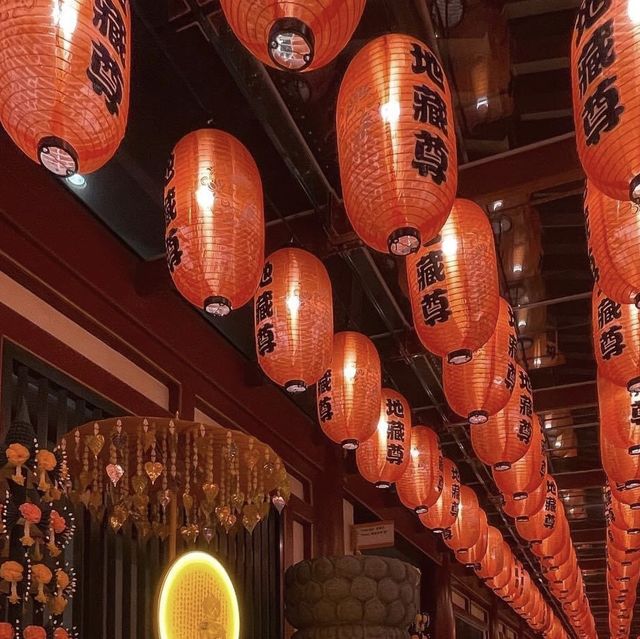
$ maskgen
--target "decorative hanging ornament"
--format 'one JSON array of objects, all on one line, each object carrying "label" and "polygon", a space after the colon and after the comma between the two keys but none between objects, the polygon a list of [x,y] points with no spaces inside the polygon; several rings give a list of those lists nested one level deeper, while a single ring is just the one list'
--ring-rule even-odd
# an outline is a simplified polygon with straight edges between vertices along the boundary
[{"label": "decorative hanging ornament", "polygon": [[546,482],[547,488],[545,502],[542,509],[532,515],[525,521],[516,521],[516,529],[521,537],[533,544],[539,544],[545,539],[551,536],[556,526],[557,516],[557,511],[561,508],[561,503],[558,497],[558,492],[556,484],[551,476],[547,476]]},{"label": "decorative hanging ornament", "polygon": [[442,533],[443,539],[448,547],[458,553],[466,551],[470,548],[479,540],[482,528],[482,523],[486,526],[486,514],[483,522],[480,515],[480,508],[475,491],[467,486],[462,485],[460,491],[460,498],[456,520],[451,527]]},{"label": "decorative hanging ornament", "polygon": [[531,383],[527,372],[516,364],[516,386],[506,406],[494,416],[490,417],[486,423],[471,426],[471,439],[474,451],[482,462],[493,467],[497,471],[503,471],[509,469],[513,463],[522,458],[532,445],[534,429],[534,415]]},{"label": "decorative hanging ornament", "polygon": [[412,442],[412,428],[411,409],[406,399],[399,393],[391,389],[383,388],[379,414],[379,419],[376,431],[370,438],[360,444],[356,452],[356,461],[359,472],[365,479],[379,488],[388,488],[402,477],[409,464],[411,446]]},{"label": "decorative hanging ornament", "polygon": [[592,325],[594,348],[599,372],[620,387],[624,387],[630,392],[640,392],[640,310],[631,304],[620,304],[603,295],[596,285],[592,297]]},{"label": "decorative hanging ornament", "polygon": [[496,328],[499,310],[499,289],[493,233],[485,212],[472,201],[457,199],[439,235],[419,248],[418,252],[408,257],[406,264],[413,318],[418,336],[427,350],[446,359],[449,364],[463,364],[471,360],[474,352],[488,343]]},{"label": "decorative hanging ornament", "polygon": [[241,307],[250,300],[258,287],[264,260],[264,218],[262,184],[256,164],[248,151],[236,138],[220,130],[203,129],[190,132],[178,142],[171,154],[165,175],[164,202],[166,257],[173,281],[181,295],[198,308],[216,316],[225,316],[233,309]]},{"label": "decorative hanging ornament", "polygon": [[302,392],[320,379],[330,365],[332,354],[333,326],[333,309],[331,281],[322,262],[311,253],[297,248],[283,248],[271,254],[267,259],[254,300],[256,348],[260,366],[268,377],[291,393]]},{"label": "decorative hanging ornament", "polygon": [[131,41],[130,36],[130,9],[128,0],[116,2],[95,2],[91,0],[35,0],[25,3],[20,0],[9,0],[3,3],[0,29],[0,120],[9,135],[24,153],[56,175],[67,177],[79,172],[85,174],[99,169],[113,156],[125,133],[129,103],[129,89]]},{"label": "decorative hanging ornament", "polygon": [[495,577],[501,570],[504,562],[504,542],[502,534],[497,528],[489,525],[488,530],[487,553],[480,559],[479,564],[475,569],[477,576],[483,581],[487,579]]},{"label": "decorative hanging ornament", "polygon": [[398,481],[396,487],[399,499],[407,507],[419,514],[427,512],[429,507],[433,505],[440,496],[443,488],[443,459],[438,437],[433,430],[425,426],[417,426],[412,429],[410,455],[408,465],[403,475]]},{"label": "decorative hanging ornament", "polygon": [[626,388],[619,386],[608,379],[598,370],[597,382],[600,420],[600,430],[601,436],[606,437],[612,446],[626,449],[630,455],[640,455],[640,392],[627,392]]},{"label": "decorative hanging ornament", "polygon": [[367,0],[305,0],[299,3],[288,0],[221,0],[220,5],[231,28],[242,44],[260,61],[275,68],[290,71],[307,71],[320,68],[332,61],[348,43],[359,22]]},{"label": "decorative hanging ornament", "polygon": [[480,424],[486,422],[489,416],[494,415],[505,407],[515,386],[516,376],[515,359],[517,352],[517,338],[515,326],[515,317],[511,308],[504,299],[500,297],[498,318],[494,332],[486,344],[473,353],[472,359],[464,364],[456,365],[442,360],[444,391],[448,404],[455,413],[468,419],[470,424]]},{"label": "decorative hanging ornament", "polygon": [[419,515],[419,519],[424,526],[430,529],[435,533],[441,533],[452,526],[456,521],[460,499],[460,492],[461,488],[459,471],[457,467],[452,461],[445,457],[443,460],[443,488],[441,493],[434,505],[428,508],[427,512]]},{"label": "decorative hanging ornament", "polygon": [[[635,489],[640,487],[640,454],[630,454],[628,446],[620,447],[611,441],[601,417],[600,430],[600,449],[602,465],[609,480],[627,489]],[[616,411],[614,415],[606,416],[608,430],[614,427],[608,420],[616,420],[618,426],[624,428],[628,417],[628,412],[625,420],[620,417],[620,412]]]},{"label": "decorative hanging ornament", "polygon": [[347,331],[334,334],[331,364],[317,383],[317,409],[319,422],[324,433],[333,441],[340,444],[346,449],[353,450],[375,433],[380,415],[381,389],[381,367],[379,355],[372,341],[361,333]]},{"label": "decorative hanging ornament", "polygon": [[346,212],[355,231],[366,244],[379,251],[404,256],[416,251],[422,242],[430,241],[444,224],[453,203],[457,187],[457,152],[451,93],[441,64],[427,45],[407,35],[389,34],[373,39],[356,54],[344,75],[337,101],[337,138],[341,180]]},{"label": "decorative hanging ornament", "polygon": [[603,290],[604,295],[621,304],[640,304],[640,267],[637,256],[640,245],[640,211],[638,205],[632,202],[615,200],[602,193],[588,180],[585,191],[584,213],[590,265],[596,286]]},{"label": "decorative hanging ornament", "polygon": [[[503,500],[502,507],[503,512],[509,516],[515,519],[525,520],[543,507],[546,496],[546,485],[544,477],[538,488],[529,493],[527,498],[515,500],[512,495],[503,494],[502,497]],[[499,476],[501,473],[496,472],[495,475]]]},{"label": "decorative hanging ornament", "polygon": [[639,201],[640,197],[640,134],[635,117],[640,105],[639,82],[633,53],[640,45],[640,24],[634,2],[626,0],[607,0],[598,2],[583,0],[577,15],[572,38],[571,63],[573,105],[576,136],[579,157],[588,179],[600,190],[613,199]]}]

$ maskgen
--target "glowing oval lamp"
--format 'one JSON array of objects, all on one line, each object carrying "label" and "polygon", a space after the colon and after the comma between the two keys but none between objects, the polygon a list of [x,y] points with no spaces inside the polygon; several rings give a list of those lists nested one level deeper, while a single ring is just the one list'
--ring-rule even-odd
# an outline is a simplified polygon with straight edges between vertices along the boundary
[{"label": "glowing oval lamp", "polygon": [[170,566],[163,580],[158,601],[158,627],[160,639],[191,639],[200,635],[205,627],[215,636],[227,639],[240,639],[240,624],[238,600],[230,577],[220,562],[206,552],[194,551],[181,556]]}]

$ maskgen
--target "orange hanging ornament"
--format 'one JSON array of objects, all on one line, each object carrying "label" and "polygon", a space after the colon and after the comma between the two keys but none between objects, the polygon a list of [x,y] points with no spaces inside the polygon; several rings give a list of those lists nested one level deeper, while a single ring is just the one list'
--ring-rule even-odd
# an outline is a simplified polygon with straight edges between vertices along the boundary
[{"label": "orange hanging ornament", "polygon": [[379,488],[388,488],[402,477],[408,467],[409,463],[412,440],[412,430],[411,409],[406,399],[399,392],[383,387],[379,413],[379,419],[376,432],[368,439],[360,444],[356,452],[356,461],[359,472],[365,479]]},{"label": "orange hanging ornament", "polygon": [[[456,559],[467,567],[473,569],[480,568],[481,562],[488,550],[489,537],[488,534],[489,530],[486,512],[481,508],[479,508],[479,535],[477,541],[472,545],[467,548],[459,548],[456,552]],[[446,544],[450,547],[458,547],[463,543],[457,537],[460,530],[459,526],[454,525],[450,530],[453,537],[449,540],[443,535]]]},{"label": "orange hanging ornament", "polygon": [[584,206],[585,226],[588,243],[589,260],[596,287],[601,289],[604,295],[618,303],[639,305],[640,301],[640,266],[636,258],[640,247],[640,212],[637,204],[627,201],[620,201],[609,198],[587,181]]},{"label": "orange hanging ornament", "polygon": [[321,261],[309,252],[295,248],[283,248],[273,253],[267,258],[259,285],[254,298],[256,349],[260,366],[268,377],[291,393],[301,392],[320,379],[331,363],[333,332],[333,308],[331,283],[327,272]]},{"label": "orange hanging ornament", "polygon": [[623,485],[620,485],[608,479],[608,486],[611,491],[613,498],[632,507],[633,510],[640,509],[640,486],[633,488],[627,488]]},{"label": "orange hanging ornament", "polygon": [[478,540],[480,536],[481,528],[480,508],[476,493],[469,487],[462,485],[460,489],[460,497],[457,516],[455,521],[450,528],[443,532],[443,539],[446,545],[457,553],[471,548]]},{"label": "orange hanging ornament", "polygon": [[343,78],[337,101],[337,138],[341,181],[346,213],[356,233],[366,244],[379,251],[405,255],[416,251],[422,242],[427,242],[437,235],[449,214],[457,188],[457,151],[451,94],[442,66],[427,45],[407,35],[387,34],[370,41],[353,58]]},{"label": "orange hanging ornament", "polygon": [[357,332],[345,331],[334,335],[331,365],[317,383],[317,405],[319,422],[324,433],[333,441],[341,444],[343,448],[353,450],[375,433],[380,415],[381,389],[381,368],[379,355],[373,343],[365,336]]},{"label": "orange hanging ornament", "polygon": [[424,513],[437,501],[443,489],[443,458],[438,437],[433,430],[425,426],[417,426],[412,429],[409,461],[406,470],[396,485],[398,496],[403,505],[413,510],[418,514]]},{"label": "orange hanging ornament", "polygon": [[625,388],[630,392],[640,392],[640,310],[633,305],[627,304],[620,304],[605,296],[596,287],[593,293],[592,316],[593,344],[599,373],[617,385]]},{"label": "orange hanging ornament", "polygon": [[479,565],[474,568],[477,576],[482,580],[484,580],[495,577],[501,571],[504,561],[504,542],[502,534],[498,529],[492,526],[488,526],[487,539],[487,552],[479,561]]},{"label": "orange hanging ornament", "polygon": [[608,438],[610,444],[616,447],[626,448],[631,456],[640,454],[640,392],[636,391],[631,393],[627,392],[626,388],[618,385],[606,378],[599,367],[597,379],[599,406],[599,412],[601,420],[600,429],[602,435]]},{"label": "orange hanging ornament", "polygon": [[[578,12],[572,37],[571,62],[573,105],[576,136],[579,157],[588,179],[610,197],[620,200],[637,200],[640,195],[640,132],[635,117],[640,107],[640,93],[634,53],[640,46],[640,21],[627,0],[611,0],[595,3],[591,0],[584,0]],[[598,49],[597,64],[593,64],[593,50]]]},{"label": "orange hanging ornament", "polygon": [[[516,519],[525,520],[543,507],[546,496],[546,488],[545,477],[540,484],[537,489],[529,493],[527,497],[523,499],[516,500],[510,495],[502,494],[502,510],[510,517]],[[500,475],[496,471],[496,476]]]},{"label": "orange hanging ornament", "polygon": [[526,521],[516,521],[516,528],[519,535],[524,539],[534,544],[540,543],[552,534],[556,525],[557,515],[557,511],[560,509],[556,482],[548,475],[546,480],[547,488],[545,502],[543,508],[529,517]]},{"label": "orange hanging ornament", "polygon": [[175,285],[181,295],[198,308],[216,316],[223,316],[247,303],[256,292],[264,261],[264,219],[262,185],[257,167],[249,152],[236,138],[220,130],[202,129],[188,134],[179,141],[173,150],[165,173],[164,210],[166,229],[165,237],[168,266]]},{"label": "orange hanging ornament", "polygon": [[431,529],[435,533],[441,533],[455,523],[457,517],[460,498],[460,493],[461,487],[459,470],[453,462],[445,457],[443,460],[443,490],[433,506],[429,507],[427,512],[419,515],[419,519],[424,526]]},{"label": "orange hanging ornament", "polygon": [[443,360],[443,387],[448,404],[455,413],[468,419],[470,424],[481,424],[504,408],[509,400],[515,384],[515,357],[517,353],[517,338],[515,326],[515,317],[511,308],[505,300],[500,297],[498,318],[494,332],[486,344],[474,352],[471,360],[464,364],[456,365]]},{"label": "orange hanging ornament", "polygon": [[84,0],[8,0],[3,2],[0,28],[0,121],[12,139],[25,154],[58,176],[70,176],[78,172],[85,174],[99,169],[113,156],[125,133],[129,104],[129,90],[131,41],[130,8],[128,0],[108,4]]},{"label": "orange hanging ornament", "polygon": [[242,44],[263,63],[279,69],[290,71],[307,71],[320,68],[332,61],[348,43],[361,18],[367,0],[305,0],[299,3],[288,0],[221,0],[220,5],[231,28]]},{"label": "orange hanging ornament", "polygon": [[528,374],[520,366],[516,364],[516,375],[515,388],[506,406],[484,424],[477,424],[470,427],[473,449],[480,460],[484,463],[491,466],[497,471],[503,471],[509,469],[513,463],[522,458],[532,446],[534,432],[532,388]]},{"label": "orange hanging ornament", "polygon": [[[631,454],[629,446],[620,447],[611,440],[610,432],[615,433],[624,432],[629,426],[629,419],[630,401],[618,406],[614,414],[606,415],[601,412],[600,426],[600,449],[602,465],[609,480],[628,489],[634,489],[640,487],[640,454]],[[602,412],[603,408],[601,404],[599,408]]]},{"label": "orange hanging ornament", "polygon": [[[483,210],[472,201],[457,199],[439,235],[432,241],[420,247],[418,252],[407,257],[406,264],[414,323],[418,336],[427,350],[446,359],[449,364],[463,364],[471,360],[474,352],[486,345],[496,329],[499,311],[499,291],[494,240],[491,226]],[[501,369],[500,375],[507,374]]]}]

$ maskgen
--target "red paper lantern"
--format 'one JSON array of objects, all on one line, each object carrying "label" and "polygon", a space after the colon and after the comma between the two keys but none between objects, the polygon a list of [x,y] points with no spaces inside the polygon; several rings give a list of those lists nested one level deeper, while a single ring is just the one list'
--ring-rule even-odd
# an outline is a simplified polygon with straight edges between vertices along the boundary
[{"label": "red paper lantern", "polygon": [[457,187],[457,162],[456,139],[450,90],[441,65],[427,45],[408,35],[390,34],[373,39],[355,55],[344,76],[337,100],[337,138],[341,180],[346,212],[355,231],[366,244],[379,251],[402,255],[416,251],[422,242],[430,241],[444,224],[453,203]]},{"label": "red paper lantern", "polygon": [[268,377],[291,393],[301,392],[320,379],[330,364],[332,353],[333,325],[333,310],[331,282],[323,263],[309,252],[295,248],[283,248],[270,255],[265,264],[259,286],[254,297],[256,346],[260,366]]},{"label": "red paper lantern", "polygon": [[396,488],[399,499],[407,507],[419,514],[424,513],[437,501],[443,491],[443,459],[438,437],[433,430],[425,426],[417,426],[412,429],[409,461],[406,469],[401,478],[397,481]]},{"label": "red paper lantern", "polygon": [[223,316],[247,303],[253,296],[258,286],[264,261],[264,219],[262,185],[256,164],[246,148],[234,137],[222,131],[210,129],[201,129],[188,134],[179,141],[171,154],[165,178],[164,203],[166,230],[165,236],[168,266],[175,285],[183,297],[200,309],[217,316]]},{"label": "red paper lantern", "polygon": [[558,514],[555,528],[550,536],[545,539],[540,543],[535,543],[531,545],[532,552],[542,559],[551,560],[560,553],[566,544],[570,543],[569,526],[562,508]]},{"label": "red paper lantern", "polygon": [[468,200],[457,199],[438,237],[420,248],[417,253],[408,256],[406,264],[412,310],[416,331],[423,345],[431,352],[444,358],[451,364],[464,364],[472,359],[472,354],[487,343],[496,329],[499,309],[499,290],[493,233],[486,214],[478,205]]},{"label": "red paper lantern", "polygon": [[504,588],[510,580],[512,576],[515,559],[509,545],[505,542],[503,542],[504,554],[504,559],[501,571],[494,577],[487,579],[485,583],[494,591]]},{"label": "red paper lantern", "polygon": [[352,36],[362,16],[366,0],[306,0],[299,2],[288,0],[220,0],[220,5],[231,28],[242,44],[260,61],[275,68],[291,71],[306,71],[320,68],[332,61],[344,48]]},{"label": "red paper lantern", "polygon": [[[580,160],[587,176],[599,190],[618,200],[637,200],[640,181],[640,134],[634,117],[640,107],[640,90],[633,53],[640,45],[640,22],[627,0],[614,0],[596,3],[584,0],[577,16],[572,40],[571,55],[572,89],[576,138]],[[592,50],[599,46],[600,53],[594,66]]]},{"label": "red paper lantern", "polygon": [[543,507],[546,496],[546,483],[544,478],[539,487],[533,491],[524,499],[515,500],[511,495],[502,495],[503,501],[502,508],[505,514],[515,519],[525,520],[534,513],[539,511]]},{"label": "red paper lantern", "polygon": [[593,184],[586,183],[584,211],[590,263],[596,286],[602,290],[604,295],[622,304],[637,304],[640,300],[640,268],[636,258],[640,245],[640,218],[637,205],[631,202],[611,199],[596,189]]},{"label": "red paper lantern", "polygon": [[515,385],[515,358],[517,351],[517,339],[515,325],[515,317],[509,305],[504,299],[500,297],[498,318],[494,332],[486,344],[473,353],[472,359],[465,364],[455,365],[443,360],[443,387],[448,404],[455,413],[467,418],[471,424],[485,423],[489,416],[494,415],[506,406]]},{"label": "red paper lantern", "polygon": [[402,477],[407,468],[409,463],[412,438],[412,430],[411,409],[406,399],[399,393],[391,389],[383,388],[378,423],[376,431],[369,439],[361,442],[356,452],[356,461],[359,472],[365,479],[379,488],[388,488]]},{"label": "red paper lantern", "polygon": [[426,513],[420,514],[419,518],[422,524],[436,533],[441,533],[455,523],[458,513],[461,486],[459,470],[453,462],[445,457],[443,460],[443,488],[440,497],[436,500],[435,504],[428,509]]},{"label": "red paper lantern", "polygon": [[626,532],[631,535],[636,535],[640,534],[640,510],[636,509],[632,509],[629,505],[623,503],[614,498],[608,485],[604,491],[605,511],[610,525],[618,528]]},{"label": "red paper lantern", "polygon": [[626,504],[632,507],[632,509],[640,509],[640,485],[633,488],[626,488],[623,484],[619,485],[609,479],[608,485],[614,498],[621,502]]},{"label": "red paper lantern", "polygon": [[542,509],[532,515],[525,521],[516,521],[516,528],[519,535],[526,540],[532,543],[540,543],[551,535],[556,525],[557,513],[559,507],[559,503],[557,487],[555,481],[548,475],[546,480],[547,488],[545,503]]},{"label": "red paper lantern", "polygon": [[496,471],[503,471],[509,469],[513,463],[522,458],[532,445],[534,429],[533,422],[534,413],[531,383],[528,374],[520,366],[516,364],[516,375],[515,388],[506,406],[497,414],[489,418],[486,423],[471,426],[471,439],[474,451],[482,462],[493,467]]},{"label": "red paper lantern", "polygon": [[495,577],[501,570],[503,566],[505,553],[505,543],[501,532],[496,528],[492,526],[488,526],[487,539],[487,551],[483,557],[478,561],[479,565],[475,567],[476,574],[480,579],[484,580]]},{"label": "red paper lantern", "polygon": [[0,27],[0,121],[12,139],[24,153],[56,175],[71,176],[77,172],[88,173],[99,169],[113,156],[125,133],[129,104],[129,90],[131,42],[130,7],[127,0],[116,3],[98,3],[88,0],[31,0],[26,3],[21,0],[7,0],[3,2]]},{"label": "red paper lantern", "polygon": [[[600,422],[600,447],[602,466],[610,481],[629,489],[640,487],[640,454],[631,454],[628,447],[617,447],[610,439],[609,433],[616,427],[611,422],[615,420],[617,426],[621,429],[628,425],[628,418],[624,419],[619,415],[622,408],[611,416],[602,414]],[[604,423],[608,424],[605,431]]]},{"label": "red paper lantern", "polygon": [[594,349],[598,366],[598,371],[616,385],[626,388],[630,392],[640,392],[640,310],[633,305],[627,304],[620,304],[605,296],[598,290],[594,288],[592,310],[592,325]]},{"label": "red paper lantern", "polygon": [[381,368],[379,355],[372,341],[361,333],[347,331],[338,333],[334,336],[331,364],[317,384],[317,405],[319,421],[323,432],[333,441],[341,444],[344,449],[354,449],[376,432],[380,415],[381,391]]},{"label": "red paper lantern", "polygon": [[534,428],[532,445],[522,458],[512,463],[510,468],[502,471],[494,470],[492,474],[496,485],[503,495],[510,497],[517,501],[524,500],[541,485],[547,473],[547,459],[545,451],[545,442],[540,421],[537,415],[534,421]]},{"label": "red paper lantern", "polygon": [[465,551],[472,547],[479,539],[481,530],[480,508],[476,494],[472,489],[466,486],[462,485],[460,491],[460,499],[458,507],[458,513],[455,521],[449,529],[443,532],[443,539],[448,547],[457,552]]},{"label": "red paper lantern", "polygon": [[[456,551],[456,559],[468,568],[480,568],[481,562],[488,550],[488,544],[489,540],[488,533],[489,529],[487,521],[487,516],[483,509],[479,507],[479,535],[477,540],[474,544],[467,548],[461,548]],[[443,535],[446,544],[450,547],[458,547],[462,542],[456,538],[460,529],[455,525],[451,529],[452,539],[448,541]]]}]

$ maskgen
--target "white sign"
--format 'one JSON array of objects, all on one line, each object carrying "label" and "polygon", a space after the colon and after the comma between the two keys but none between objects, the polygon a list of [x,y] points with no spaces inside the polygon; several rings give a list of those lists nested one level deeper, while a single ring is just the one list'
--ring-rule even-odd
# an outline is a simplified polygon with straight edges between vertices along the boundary
[{"label": "white sign", "polygon": [[394,521],[382,521],[364,524],[357,524],[352,526],[352,534],[353,546],[355,550],[371,549],[389,547],[394,547],[394,534],[395,532]]}]

